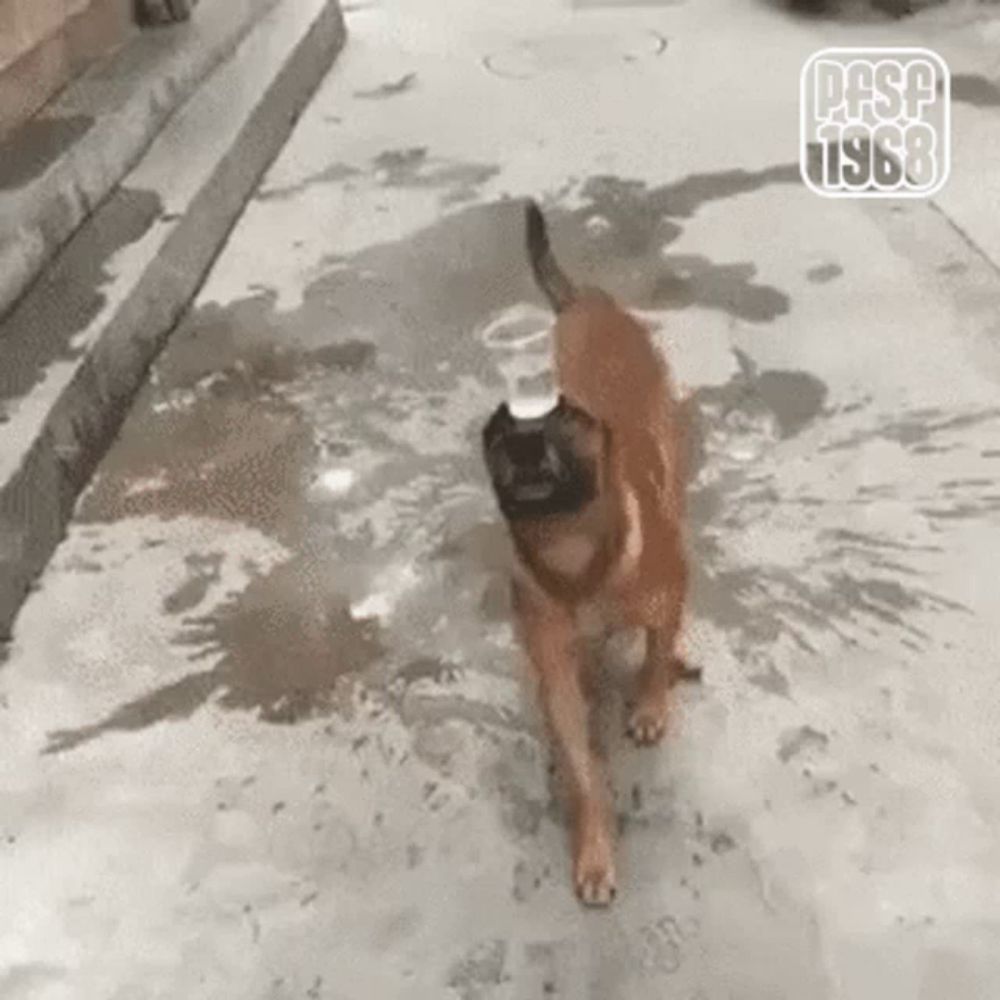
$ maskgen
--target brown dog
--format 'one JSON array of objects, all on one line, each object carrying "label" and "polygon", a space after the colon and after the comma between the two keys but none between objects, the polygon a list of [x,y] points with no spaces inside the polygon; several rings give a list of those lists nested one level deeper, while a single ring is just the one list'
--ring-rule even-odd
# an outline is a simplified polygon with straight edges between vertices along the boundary
[{"label": "brown dog", "polygon": [[675,651],[687,584],[682,528],[684,484],[680,412],[665,364],[646,329],[602,290],[575,288],[554,260],[540,208],[530,201],[526,213],[528,253],[537,282],[558,315],[554,330],[556,378],[561,395],[559,407],[528,433],[520,433],[504,405],[483,432],[486,462],[517,553],[513,584],[514,606],[523,642],[536,672],[546,716],[569,780],[574,838],[574,880],[578,896],[586,904],[607,905],[616,892],[612,818],[601,768],[590,740],[579,623],[596,612],[609,627],[642,627],[647,635],[647,652],[627,730],[639,745],[660,741],[668,724],[671,687],[690,674]]}]

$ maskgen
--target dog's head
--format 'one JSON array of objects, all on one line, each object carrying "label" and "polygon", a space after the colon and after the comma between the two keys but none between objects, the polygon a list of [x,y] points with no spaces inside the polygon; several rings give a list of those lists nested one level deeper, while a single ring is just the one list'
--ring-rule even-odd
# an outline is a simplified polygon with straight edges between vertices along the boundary
[{"label": "dog's head", "polygon": [[485,462],[501,512],[510,521],[564,515],[580,511],[600,494],[608,448],[608,429],[589,414],[560,396],[555,407],[543,415],[527,418],[515,416],[504,402],[493,413],[483,430],[482,440]]}]

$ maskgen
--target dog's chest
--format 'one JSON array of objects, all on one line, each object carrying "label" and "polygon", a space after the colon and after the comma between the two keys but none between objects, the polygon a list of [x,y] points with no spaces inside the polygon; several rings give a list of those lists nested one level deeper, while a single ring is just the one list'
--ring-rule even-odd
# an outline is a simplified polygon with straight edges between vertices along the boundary
[{"label": "dog's chest", "polygon": [[580,637],[590,640],[606,638],[610,633],[618,631],[628,625],[616,602],[606,599],[596,599],[579,603],[575,610],[575,623]]},{"label": "dog's chest", "polygon": [[583,532],[568,534],[554,539],[539,548],[537,558],[544,568],[554,574],[571,578],[580,576],[587,570],[597,553],[597,547],[592,538]]}]

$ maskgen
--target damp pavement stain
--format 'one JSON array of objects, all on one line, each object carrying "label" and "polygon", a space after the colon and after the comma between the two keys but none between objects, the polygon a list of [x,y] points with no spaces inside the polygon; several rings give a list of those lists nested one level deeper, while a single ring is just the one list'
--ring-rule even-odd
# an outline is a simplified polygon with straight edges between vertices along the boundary
[{"label": "damp pavement stain", "polygon": [[455,965],[447,983],[448,987],[462,1000],[482,1000],[494,993],[504,980],[504,967],[508,943],[502,940],[493,940],[479,945]]},{"label": "damp pavement stain", "polygon": [[833,263],[828,263],[817,265],[809,269],[806,274],[809,281],[818,284],[825,284],[837,278],[843,274],[843,269],[840,265]]},{"label": "damp pavement stain", "polygon": [[826,749],[829,743],[829,736],[806,725],[782,736],[777,752],[778,759],[783,763],[787,763],[809,749],[822,751]]},{"label": "damp pavement stain", "polygon": [[969,104],[976,107],[985,108],[1000,107],[1000,83],[981,75],[956,73],[952,75],[950,81],[950,92],[953,100]]},{"label": "damp pavement stain", "polygon": [[672,311],[696,306],[719,311],[749,322],[764,323],[788,312],[790,304],[787,292],[755,281],[756,267],[751,261],[717,262],[700,255],[665,252],[685,231],[679,220],[693,219],[701,206],[762,190],[768,186],[798,182],[798,168],[784,165],[756,171],[737,170],[695,175],[653,188],[642,182],[619,177],[598,176],[582,181],[577,197],[582,206],[568,213],[553,205],[549,212],[551,228],[567,270],[581,276],[579,280],[601,283],[636,309]]},{"label": "damp pavement stain", "polygon": [[28,183],[41,176],[45,170],[88,132],[95,122],[91,117],[83,115],[63,117],[37,116],[7,134],[4,138],[4,155],[0,164],[0,191],[11,191]]},{"label": "damp pavement stain", "polygon": [[418,73],[410,72],[393,81],[390,81],[368,89],[356,90],[353,95],[358,99],[377,100],[394,97],[404,93],[414,87],[418,78]]},{"label": "damp pavement stain", "polygon": [[[208,615],[184,617],[173,644],[194,663],[214,659],[213,667],[188,674],[121,706],[104,719],[82,728],[50,732],[46,753],[69,751],[110,732],[126,732],[186,718],[210,702],[220,708],[256,713],[261,720],[270,723],[295,723],[319,712],[328,714],[339,682],[346,676],[362,671],[382,654],[377,621],[355,619],[346,600],[335,591],[327,566],[307,566],[300,560],[283,563],[266,573],[255,576],[241,593],[222,603]],[[178,591],[174,591],[172,613],[177,614]],[[193,601],[189,583],[182,598]]]},{"label": "damp pavement stain", "polygon": [[383,186],[393,188],[448,188],[441,201],[445,205],[474,200],[482,187],[501,172],[499,165],[452,162],[429,157],[429,150],[425,146],[383,151],[372,160],[376,180]]},{"label": "damp pavement stain", "polygon": [[198,606],[205,598],[212,585],[219,582],[219,571],[222,559],[222,553],[212,553],[202,554],[196,553],[187,556],[184,561],[189,573],[185,581],[165,598],[162,605],[163,609],[167,614],[176,615],[185,613]]},{"label": "damp pavement stain", "polygon": [[[773,184],[797,184],[800,180],[798,164],[790,163],[777,165],[757,170],[738,169],[688,175],[682,179],[648,190],[649,212],[645,224],[655,223],[657,214],[672,218],[692,219],[701,207],[712,202],[750,193]],[[625,206],[643,194],[646,184],[603,175],[585,183],[585,193],[596,202],[623,202]],[[637,226],[642,225],[641,216],[637,213],[631,217]]]},{"label": "damp pavement stain", "polygon": [[6,319],[3,332],[4,352],[11,362],[0,365],[0,403],[14,404],[44,378],[47,368],[56,361],[74,359],[83,349],[74,343],[74,338],[84,331],[105,305],[106,295],[102,289],[110,280],[109,263],[117,252],[141,239],[163,214],[160,199],[154,192],[119,188],[83,226],[78,237],[72,240],[53,266],[41,275],[30,293],[21,299]]},{"label": "damp pavement stain", "polygon": [[255,196],[258,201],[278,201],[288,199],[300,193],[308,187],[315,184],[330,184],[343,182],[359,175],[361,170],[348,164],[335,163],[295,184],[277,188],[264,189],[257,192]]},{"label": "damp pavement stain", "polygon": [[275,187],[265,187],[255,196],[259,202],[289,201],[315,185],[342,186],[346,192],[371,180],[383,189],[439,189],[442,206],[477,200],[481,189],[500,173],[500,165],[461,161],[433,156],[427,146],[385,150],[373,157],[363,166],[334,162],[308,175],[296,183]]},{"label": "damp pavement stain", "polygon": [[[226,306],[242,326],[259,331],[280,328],[286,340],[314,346],[330,335],[331,314],[340,335],[374,339],[382,356],[407,368],[397,376],[405,380],[419,379],[423,398],[433,391],[452,390],[461,371],[490,387],[502,383],[493,360],[472,335],[488,318],[523,301],[542,302],[525,269],[521,206],[515,200],[461,207],[401,241],[372,246],[345,259],[334,260],[305,287],[299,308],[277,312],[274,296],[258,295]],[[663,255],[684,229],[675,220],[694,216],[699,205],[789,181],[784,168],[751,173],[729,171],[650,189],[641,183],[606,178],[577,185],[582,207],[569,211],[552,207],[552,228],[566,266],[583,280],[598,280],[638,308],[675,310],[699,306],[756,323],[766,323],[790,309],[786,292],[754,281],[755,267],[751,262],[717,263],[698,255]],[[430,157],[425,147],[409,147],[380,154],[374,162],[385,184],[406,188],[442,183],[431,168],[429,181],[424,171]],[[594,217],[603,220],[600,228],[587,225]]]},{"label": "damp pavement stain", "polygon": [[[737,0],[582,12],[531,5],[384,0],[351,17],[354,57],[346,50],[160,357],[20,621],[0,676],[0,871],[11,920],[0,933],[11,989],[91,996],[400,997],[854,998],[971,1000],[1000,975],[995,899],[999,770],[989,753],[1000,698],[995,659],[1000,434],[990,345],[975,323],[1000,294],[995,277],[926,203],[896,215],[815,198],[803,189],[777,121],[793,122],[801,58],[830,40]],[[642,311],[671,357],[686,395],[693,586],[683,646],[705,683],[679,689],[668,741],[651,753],[628,746],[623,721],[642,642],[596,648],[597,732],[620,834],[620,895],[611,913],[582,912],[571,891],[565,799],[509,616],[509,543],[492,503],[477,448],[481,421],[505,392],[515,341],[552,320],[525,265],[521,195],[544,202],[559,258],[581,280],[599,282]],[[517,51],[528,23],[547,41],[510,68],[535,74],[522,81],[483,72],[481,54]],[[716,77],[721,46],[738,80],[757,80],[749,105]],[[419,83],[384,101],[354,95],[412,72]],[[807,272],[836,262],[844,272],[817,282]],[[887,237],[892,216],[906,223],[905,241]],[[739,44],[719,43],[722,17]],[[753,134],[753,154],[731,141]]]},{"label": "damp pavement stain", "polygon": [[371,342],[351,339],[319,345],[296,346],[259,339],[256,344],[240,343],[241,324],[254,318],[256,298],[227,314],[210,307],[176,332],[169,351],[154,366],[151,384],[144,389],[112,452],[108,456],[80,502],[79,517],[84,522],[99,522],[154,513],[162,517],[189,514],[240,521],[278,534],[293,536],[305,522],[309,500],[309,464],[323,452],[350,451],[345,442],[319,442],[299,409],[281,394],[297,378],[327,372],[337,386],[375,363],[376,350]]},{"label": "damp pavement stain", "polygon": [[[888,426],[864,404],[838,412],[829,407],[824,385],[803,372],[758,371],[750,358],[738,352],[739,373],[727,385],[699,390],[692,395],[693,482],[690,496],[695,607],[725,631],[744,654],[788,638],[806,652],[818,653],[826,633],[848,646],[890,643],[921,650],[934,649],[934,618],[969,615],[964,603],[924,582],[934,555],[949,546],[942,521],[991,516],[996,509],[996,481],[993,477],[952,479],[946,470],[973,462],[983,435],[1000,435],[1000,415],[990,409],[947,416],[935,410],[893,416]],[[844,449],[864,465],[867,482],[857,482],[855,475],[832,481],[809,455]],[[914,516],[906,519],[880,518],[876,531],[861,527],[880,506],[901,505]],[[882,457],[883,469],[864,461],[865,445],[881,440],[900,445]],[[787,684],[768,669],[756,682],[783,695]],[[767,550],[786,552],[780,559],[767,559],[761,547],[747,544],[762,531],[768,536]],[[782,452],[803,436],[814,442],[785,460]],[[846,427],[862,428],[839,440]]]}]

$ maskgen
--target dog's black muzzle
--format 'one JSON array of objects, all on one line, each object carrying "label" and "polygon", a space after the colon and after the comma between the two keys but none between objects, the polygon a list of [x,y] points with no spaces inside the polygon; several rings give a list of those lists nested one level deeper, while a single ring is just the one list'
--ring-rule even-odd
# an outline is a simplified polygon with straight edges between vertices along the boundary
[{"label": "dog's black muzzle", "polygon": [[496,409],[483,430],[483,447],[485,462],[501,512],[510,520],[544,517],[577,512],[596,495],[596,473],[593,460],[585,458],[579,446],[578,434],[595,426],[592,418],[560,396],[557,405],[545,415],[530,419],[515,417],[505,402]]}]

